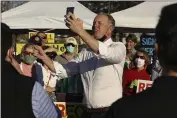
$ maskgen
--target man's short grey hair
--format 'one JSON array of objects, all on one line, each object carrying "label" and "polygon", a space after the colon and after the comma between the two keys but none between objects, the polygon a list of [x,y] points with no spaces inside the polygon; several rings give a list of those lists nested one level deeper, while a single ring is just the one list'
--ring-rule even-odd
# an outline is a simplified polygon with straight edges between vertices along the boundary
[{"label": "man's short grey hair", "polygon": [[113,31],[115,27],[115,20],[112,15],[105,13],[100,13],[97,15],[103,15],[107,16],[109,21],[112,25],[113,27]]}]

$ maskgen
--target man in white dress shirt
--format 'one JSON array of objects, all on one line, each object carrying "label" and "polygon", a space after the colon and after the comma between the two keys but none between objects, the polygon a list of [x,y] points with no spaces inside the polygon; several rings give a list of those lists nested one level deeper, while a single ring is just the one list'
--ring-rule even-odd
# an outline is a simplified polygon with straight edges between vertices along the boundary
[{"label": "man in white dress shirt", "polygon": [[122,76],[125,59],[126,53],[126,48],[124,44],[120,42],[113,42],[111,38],[112,33],[115,25],[115,21],[111,15],[105,14],[98,14],[95,18],[93,24],[93,37],[83,29],[81,25],[83,22],[79,19],[75,18],[74,14],[70,13],[66,15],[65,21],[67,26],[74,32],[80,36],[80,37],[90,48],[86,50],[81,51],[78,56],[78,57],[71,61],[65,65],[62,65],[58,63],[52,62],[45,54],[41,48],[37,46],[35,47],[37,51],[34,55],[43,60],[44,63],[49,67],[51,71],[55,72],[61,79],[66,77],[75,75],[80,73],[84,88],[84,97],[83,102],[87,107],[83,117],[86,118],[103,118],[108,110],[109,106],[118,99],[122,97]]}]

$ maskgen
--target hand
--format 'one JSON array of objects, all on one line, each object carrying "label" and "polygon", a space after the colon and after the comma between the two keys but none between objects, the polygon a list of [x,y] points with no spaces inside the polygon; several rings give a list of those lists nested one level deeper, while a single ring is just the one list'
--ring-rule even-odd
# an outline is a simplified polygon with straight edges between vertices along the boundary
[{"label": "hand", "polygon": [[12,46],[8,51],[7,53],[6,60],[7,61],[10,63],[12,63],[14,59],[13,55],[14,53],[14,48]]},{"label": "hand", "polygon": [[80,19],[78,18],[76,19],[79,26],[83,29],[83,21]]},{"label": "hand", "polygon": [[20,72],[18,73],[23,75],[23,73],[18,62],[16,60],[13,55],[14,53],[14,49],[12,46],[8,51],[6,58],[6,62],[7,60],[10,64],[11,62],[11,65],[18,71],[16,72]]},{"label": "hand", "polygon": [[50,92],[54,92],[55,90],[55,88],[48,86],[45,88],[46,91],[50,93]]},{"label": "hand", "polygon": [[80,33],[80,32],[83,28],[83,21],[78,18],[77,20],[74,15],[75,14],[73,14],[70,12],[66,15],[66,19],[64,21],[66,22],[66,26],[72,30],[74,32],[78,34]]},{"label": "hand", "polygon": [[34,54],[33,55],[38,58],[41,59],[43,59],[46,55],[44,51],[41,47],[42,46],[35,45],[34,48]]}]

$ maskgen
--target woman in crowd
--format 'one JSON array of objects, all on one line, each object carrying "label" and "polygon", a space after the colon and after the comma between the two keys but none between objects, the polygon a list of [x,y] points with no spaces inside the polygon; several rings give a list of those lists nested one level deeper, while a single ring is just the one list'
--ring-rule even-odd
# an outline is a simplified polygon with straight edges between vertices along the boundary
[{"label": "woman in crowd", "polygon": [[131,69],[127,70],[124,71],[123,80],[123,94],[124,96],[128,96],[132,94],[135,94],[136,92],[137,84],[138,80],[150,80],[150,77],[146,71],[147,64],[148,66],[150,62],[150,59],[147,52],[142,49],[138,49],[134,57],[133,58],[133,63],[135,67]]},{"label": "woman in crowd", "polygon": [[126,57],[124,66],[124,70],[131,69],[132,67],[132,63],[131,65],[132,61],[132,60],[134,56],[136,53],[136,49],[135,48],[137,44],[138,40],[135,34],[129,34],[126,38]]},{"label": "woman in crowd", "polygon": [[[44,88],[48,93],[51,93],[55,91],[56,83],[56,82],[58,78],[57,76],[51,73],[47,67],[48,66],[46,66],[42,63],[36,61],[37,58],[33,56],[35,50],[34,49],[34,45],[32,44],[26,44],[22,49],[22,51],[20,57],[21,61],[20,66],[21,70],[23,73],[23,75],[27,76],[32,77],[32,76],[36,78],[36,82],[37,80]],[[47,53],[48,56],[52,59],[54,59],[57,54],[55,52],[53,53]]]}]

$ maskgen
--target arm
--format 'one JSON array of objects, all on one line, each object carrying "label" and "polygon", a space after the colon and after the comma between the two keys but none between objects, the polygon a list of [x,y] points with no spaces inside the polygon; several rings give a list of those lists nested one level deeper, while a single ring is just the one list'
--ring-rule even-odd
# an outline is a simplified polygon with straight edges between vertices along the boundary
[{"label": "arm", "polygon": [[93,39],[95,38],[88,33],[88,32],[81,28],[79,32],[78,33],[78,34],[83,41],[93,50],[93,52],[97,53],[99,49],[99,41],[95,39]]},{"label": "arm", "polygon": [[19,74],[24,75],[22,71],[18,62],[14,59],[13,59],[11,63],[14,68],[16,69]]},{"label": "arm", "polygon": [[79,68],[78,61],[79,57],[78,56],[77,60],[73,60],[67,64],[66,65],[62,65],[57,62],[51,60],[44,52],[41,47],[37,46],[35,46],[35,50],[36,50],[34,54],[34,56],[35,56],[43,61],[46,66],[51,70],[51,72],[60,78],[65,78],[69,76],[74,75],[79,73]]},{"label": "arm", "polygon": [[111,63],[115,64],[120,63],[124,60],[125,60],[126,54],[126,48],[124,44],[120,42],[117,42],[111,45],[112,46],[107,46],[107,45],[101,42],[99,42],[99,56],[104,59],[110,63]]},{"label": "arm", "polygon": [[62,65],[59,63],[55,61],[53,61],[54,67],[56,71],[56,75],[60,77],[58,78],[66,78],[70,76],[76,75],[80,73],[79,68],[79,57],[80,53],[77,58],[76,58],[64,65]]},{"label": "arm", "polygon": [[53,72],[55,73],[56,72],[55,69],[53,62],[45,53],[43,49],[39,46],[35,45],[34,47],[35,51],[34,52],[34,56],[35,56],[43,61],[46,66]]},{"label": "arm", "polygon": [[108,46],[101,42],[97,40],[83,29],[80,24],[81,21],[75,18],[75,16],[71,13],[69,13],[66,17],[65,23],[66,22],[68,27],[74,32],[78,34],[85,43],[96,53],[100,52],[99,53],[100,57],[105,59],[106,60],[111,63],[119,63],[125,58],[126,54],[126,48],[124,44],[119,42],[119,43],[116,44],[112,46]]},{"label": "arm", "polygon": [[16,70],[19,74],[23,75],[23,73],[21,69],[20,70],[20,65],[19,64],[15,59],[13,56],[14,49],[12,48],[11,47],[8,51],[7,55],[5,60],[9,62]]},{"label": "arm", "polygon": [[56,107],[47,94],[40,84],[37,82],[36,82],[33,88],[32,95],[32,103],[33,111],[34,115],[38,118],[61,118],[61,113],[57,107]]},{"label": "arm", "polygon": [[95,38],[91,36],[88,32],[83,29],[83,21],[79,20],[81,19],[76,19],[74,15],[75,14],[69,13],[66,17],[65,23],[66,22],[68,27],[74,32],[77,33],[82,40],[96,53],[98,52],[98,49],[99,45],[98,40],[94,39]]}]

